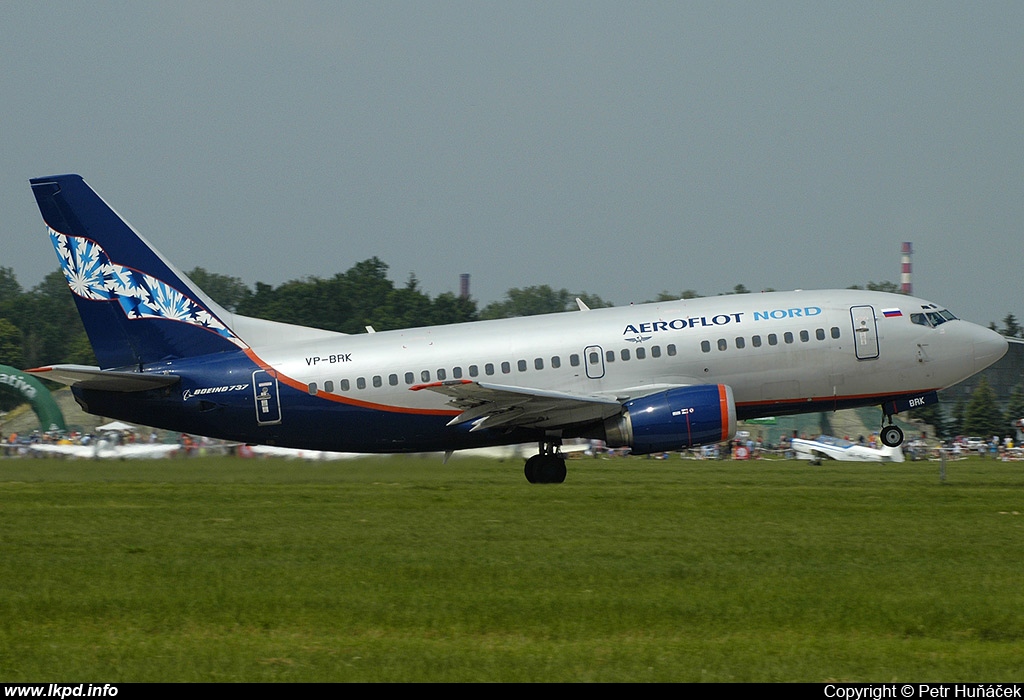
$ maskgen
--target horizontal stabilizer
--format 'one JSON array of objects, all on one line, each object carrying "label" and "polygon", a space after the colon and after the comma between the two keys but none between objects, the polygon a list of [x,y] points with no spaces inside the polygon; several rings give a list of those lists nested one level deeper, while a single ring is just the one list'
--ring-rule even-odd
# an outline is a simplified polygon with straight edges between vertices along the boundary
[{"label": "horizontal stabilizer", "polygon": [[56,382],[88,389],[118,392],[133,392],[157,389],[175,384],[180,381],[180,377],[175,375],[147,373],[127,371],[105,370],[92,366],[67,364],[42,367],[26,370],[36,376]]}]

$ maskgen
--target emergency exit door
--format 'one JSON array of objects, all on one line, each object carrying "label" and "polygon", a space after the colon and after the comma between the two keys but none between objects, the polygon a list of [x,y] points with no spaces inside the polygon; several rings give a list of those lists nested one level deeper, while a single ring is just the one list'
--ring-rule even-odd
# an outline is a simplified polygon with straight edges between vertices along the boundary
[{"label": "emergency exit door", "polygon": [[591,379],[598,379],[603,378],[605,371],[603,350],[600,346],[592,345],[586,347],[584,351],[584,358],[587,377]]}]

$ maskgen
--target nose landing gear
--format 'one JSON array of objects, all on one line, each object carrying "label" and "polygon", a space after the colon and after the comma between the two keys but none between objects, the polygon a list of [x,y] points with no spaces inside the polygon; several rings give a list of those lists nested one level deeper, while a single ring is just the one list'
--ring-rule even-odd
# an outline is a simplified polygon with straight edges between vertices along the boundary
[{"label": "nose landing gear", "polygon": [[897,447],[902,444],[904,438],[904,434],[902,430],[892,422],[892,414],[885,414],[883,421],[888,420],[888,425],[884,425],[880,430],[879,437],[883,445],[890,447]]}]

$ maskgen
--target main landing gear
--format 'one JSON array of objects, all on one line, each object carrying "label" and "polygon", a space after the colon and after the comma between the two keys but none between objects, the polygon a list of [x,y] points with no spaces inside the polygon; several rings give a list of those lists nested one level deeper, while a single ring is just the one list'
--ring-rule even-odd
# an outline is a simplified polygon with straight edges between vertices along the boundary
[{"label": "main landing gear", "polygon": [[888,419],[888,425],[884,425],[880,430],[879,437],[883,445],[890,447],[897,447],[902,444],[904,437],[903,431],[897,426],[893,424],[892,418],[892,414],[884,414],[883,422]]},{"label": "main landing gear", "polygon": [[527,459],[524,470],[525,476],[530,483],[563,483],[567,473],[565,458],[558,449],[558,444],[541,442],[539,446],[539,453]]}]

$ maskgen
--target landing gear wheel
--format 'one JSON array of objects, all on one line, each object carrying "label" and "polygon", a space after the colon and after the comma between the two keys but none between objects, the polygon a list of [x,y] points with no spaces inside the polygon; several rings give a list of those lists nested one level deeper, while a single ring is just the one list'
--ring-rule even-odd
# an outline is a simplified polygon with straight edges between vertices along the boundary
[{"label": "landing gear wheel", "polygon": [[888,447],[896,447],[902,444],[904,437],[903,431],[897,425],[889,425],[881,429],[880,434],[880,439],[883,444]]},{"label": "landing gear wheel", "polygon": [[564,458],[551,455],[545,461],[545,465],[543,469],[543,483],[564,483],[567,474],[567,470]]},{"label": "landing gear wheel", "polygon": [[537,483],[537,463],[541,455],[536,455],[527,459],[524,469],[524,473],[526,478],[529,483]]},{"label": "landing gear wheel", "polygon": [[558,454],[539,454],[531,457],[527,460],[524,469],[524,473],[529,483],[563,483],[566,477],[567,471],[564,458]]}]

